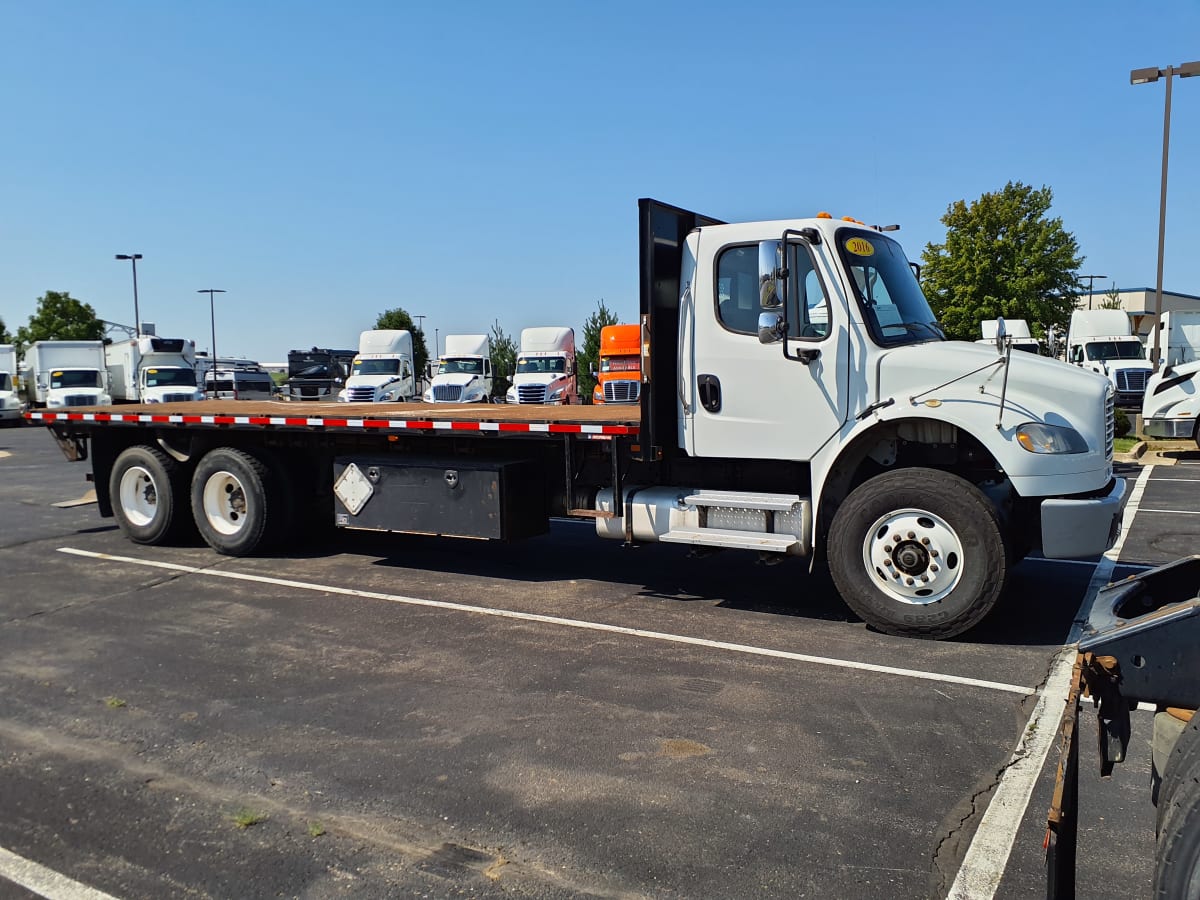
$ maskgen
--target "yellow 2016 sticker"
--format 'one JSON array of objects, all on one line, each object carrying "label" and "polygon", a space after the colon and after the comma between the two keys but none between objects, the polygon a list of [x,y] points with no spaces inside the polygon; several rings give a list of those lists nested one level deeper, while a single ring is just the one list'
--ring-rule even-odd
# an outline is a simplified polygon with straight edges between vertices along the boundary
[{"label": "yellow 2016 sticker", "polygon": [[859,256],[872,256],[874,253],[874,248],[870,241],[864,238],[856,237],[847,240],[844,245],[847,251]]}]

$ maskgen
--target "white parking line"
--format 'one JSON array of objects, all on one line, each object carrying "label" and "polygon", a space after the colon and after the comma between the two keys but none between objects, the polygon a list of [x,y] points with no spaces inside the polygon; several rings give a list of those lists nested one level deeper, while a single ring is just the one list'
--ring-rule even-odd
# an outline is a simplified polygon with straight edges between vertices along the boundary
[{"label": "white parking line", "polygon": [[85,885],[55,871],[0,847],[0,876],[35,894],[48,900],[117,900],[113,896]]},{"label": "white parking line", "polygon": [[1070,686],[1070,678],[1077,652],[1074,647],[1089,616],[1099,590],[1109,582],[1154,467],[1149,465],[1143,468],[1125,506],[1121,531],[1114,545],[1098,562],[1065,643],[1055,657],[1048,676],[1029,721],[982,817],[948,895],[949,900],[991,900],[999,887],[1011,850],[1037,780],[1056,737]]},{"label": "white parking line", "polygon": [[1033,694],[1035,688],[952,675],[818,656],[593,622],[391,594],[221,570],[139,559],[60,546],[57,551],[77,556],[214,578],[220,578],[272,585],[302,590],[379,600],[406,605],[428,607],[502,618],[625,635],[647,639],[820,665],[980,688],[1024,695]]},{"label": "white parking line", "polygon": [[1140,512],[1149,513],[1169,514],[1182,515],[1200,515],[1200,511],[1184,510],[1170,510],[1145,508]]}]

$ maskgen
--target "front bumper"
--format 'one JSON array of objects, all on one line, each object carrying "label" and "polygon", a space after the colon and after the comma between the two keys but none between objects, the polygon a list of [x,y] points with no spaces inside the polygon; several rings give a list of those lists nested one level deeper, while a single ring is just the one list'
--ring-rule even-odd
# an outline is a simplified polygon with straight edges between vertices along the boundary
[{"label": "front bumper", "polygon": [[1143,431],[1146,436],[1164,439],[1191,439],[1196,429],[1196,420],[1193,416],[1186,418],[1153,418],[1145,420],[1143,424]]},{"label": "front bumper", "polygon": [[1042,544],[1042,553],[1046,558],[1061,559],[1092,557],[1102,554],[1112,546],[1120,532],[1125,486],[1124,479],[1114,478],[1106,495],[1083,498],[1049,498],[1042,501],[1040,509]]}]

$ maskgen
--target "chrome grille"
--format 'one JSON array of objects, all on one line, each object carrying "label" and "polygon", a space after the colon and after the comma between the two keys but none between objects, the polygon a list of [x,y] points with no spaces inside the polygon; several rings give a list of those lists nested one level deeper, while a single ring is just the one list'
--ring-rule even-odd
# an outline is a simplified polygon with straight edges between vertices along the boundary
[{"label": "chrome grille", "polygon": [[462,389],[461,385],[442,384],[433,386],[433,400],[443,402],[457,402],[460,398],[462,393]]},{"label": "chrome grille", "polygon": [[375,391],[374,387],[368,386],[364,387],[358,386],[356,387],[351,387],[347,389],[347,399],[351,402],[373,402],[375,397]]},{"label": "chrome grille", "polygon": [[95,405],[97,399],[89,395],[68,395],[64,397],[64,406],[88,406]]},{"label": "chrome grille", "polygon": [[542,385],[523,385],[518,388],[518,402],[524,404],[545,404],[546,387]]},{"label": "chrome grille", "polygon": [[640,382],[629,380],[608,381],[604,385],[604,398],[606,403],[633,403],[639,401],[640,387]]},{"label": "chrome grille", "polygon": [[1113,451],[1115,431],[1115,395],[1111,387],[1106,394],[1105,406],[1106,438],[1105,456],[1107,460],[1111,461],[1113,456]]},{"label": "chrome grille", "polygon": [[1133,392],[1144,393],[1149,375],[1149,371],[1137,369],[1133,370],[1122,369],[1115,372],[1117,390],[1124,392]]}]

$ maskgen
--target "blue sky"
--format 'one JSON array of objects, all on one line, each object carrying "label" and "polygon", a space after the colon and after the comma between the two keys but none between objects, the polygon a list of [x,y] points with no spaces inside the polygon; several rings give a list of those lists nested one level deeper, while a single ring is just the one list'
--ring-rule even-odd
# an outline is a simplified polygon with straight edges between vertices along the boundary
[{"label": "blue sky", "polygon": [[[1099,287],[1152,287],[1155,277],[1164,84],[1130,86],[1129,69],[1200,60],[1200,2],[846,3],[842,4],[578,3],[29,3],[0,0],[0,314],[11,331],[26,322],[44,290],[64,290],[92,304],[103,319],[133,323],[130,264],[113,261],[114,253],[143,253],[138,275],[141,313],[163,333],[210,346],[207,287],[217,287],[217,348],[223,354],[279,361],[292,347],[349,346],[383,309],[401,305],[439,335],[545,325],[581,326],[601,298],[626,322],[637,314],[637,198],[649,196],[731,221],[831,213],[903,226],[898,236],[912,258],[945,235],[940,219],[949,203],[1001,188],[1009,179],[1054,189],[1054,213],[1075,234]],[[1164,289],[1200,295],[1200,78],[1174,81]]]}]

